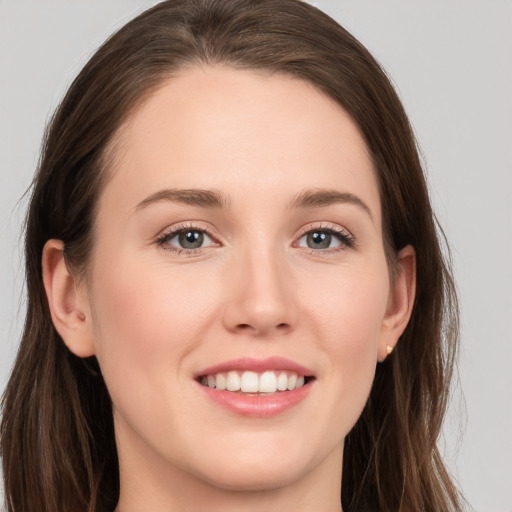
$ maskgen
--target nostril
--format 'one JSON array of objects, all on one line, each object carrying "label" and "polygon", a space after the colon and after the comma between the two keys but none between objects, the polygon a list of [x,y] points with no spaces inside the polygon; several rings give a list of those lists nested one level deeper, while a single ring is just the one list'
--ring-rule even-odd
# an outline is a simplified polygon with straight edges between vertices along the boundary
[{"label": "nostril", "polygon": [[240,324],[236,327],[240,330],[254,330],[254,329],[251,325],[247,324]]},{"label": "nostril", "polygon": [[269,332],[273,329],[282,333],[287,332],[290,328],[290,324],[282,322],[278,324],[273,327],[269,326],[257,325],[253,325],[249,323],[242,323],[237,325],[236,328],[239,332],[242,332],[254,334],[261,335],[265,334]]}]

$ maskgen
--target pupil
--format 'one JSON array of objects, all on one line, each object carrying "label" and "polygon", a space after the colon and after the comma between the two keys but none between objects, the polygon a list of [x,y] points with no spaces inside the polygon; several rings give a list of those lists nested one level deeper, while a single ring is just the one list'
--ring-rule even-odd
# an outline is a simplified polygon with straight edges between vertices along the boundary
[{"label": "pupil", "polygon": [[198,248],[202,246],[204,237],[203,233],[196,231],[190,231],[186,232],[180,233],[179,238],[180,245],[184,248],[189,249],[193,249]]},{"label": "pupil", "polygon": [[308,247],[317,249],[321,248],[321,249],[329,247],[331,242],[331,234],[324,232],[313,232],[308,235],[307,239]]}]

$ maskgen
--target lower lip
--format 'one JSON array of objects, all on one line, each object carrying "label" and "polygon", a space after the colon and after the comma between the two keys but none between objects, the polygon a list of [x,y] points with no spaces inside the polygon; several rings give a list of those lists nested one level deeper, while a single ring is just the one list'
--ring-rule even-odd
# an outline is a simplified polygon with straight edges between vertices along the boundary
[{"label": "lower lip", "polygon": [[277,392],[272,394],[265,395],[255,394],[247,394],[238,392],[222,391],[205,386],[199,383],[198,384],[206,395],[213,401],[228,410],[238,415],[250,417],[266,418],[276,416],[297,405],[306,398],[314,381],[310,381],[303,386],[297,389],[290,391]]}]

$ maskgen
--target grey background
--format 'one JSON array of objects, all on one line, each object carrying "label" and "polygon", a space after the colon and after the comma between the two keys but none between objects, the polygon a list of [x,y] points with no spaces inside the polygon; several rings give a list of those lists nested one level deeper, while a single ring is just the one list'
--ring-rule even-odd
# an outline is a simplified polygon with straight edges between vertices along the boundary
[{"label": "grey background", "polygon": [[[452,246],[462,310],[462,350],[459,368],[460,382],[454,394],[445,428],[444,455],[473,508],[479,512],[512,512],[512,206],[512,152],[512,2],[504,0],[408,0],[312,0],[358,37],[390,73],[409,113],[424,154],[433,201]],[[19,200],[30,183],[36,164],[44,125],[69,84],[91,53],[112,31],[155,1],[115,0],[0,0],[0,390],[5,387],[23,323],[23,272],[20,262],[20,227],[27,201]]]}]

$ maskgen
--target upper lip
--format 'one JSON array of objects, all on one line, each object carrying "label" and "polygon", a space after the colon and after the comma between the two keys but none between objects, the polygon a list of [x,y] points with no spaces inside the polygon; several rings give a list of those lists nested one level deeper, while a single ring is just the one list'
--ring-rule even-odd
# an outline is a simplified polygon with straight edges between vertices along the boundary
[{"label": "upper lip", "polygon": [[224,372],[233,371],[251,371],[256,372],[273,371],[288,371],[293,372],[303,376],[313,376],[313,372],[309,369],[289,359],[276,356],[262,359],[252,358],[240,358],[222,362],[204,369],[196,373],[195,378],[208,375],[213,375]]}]

